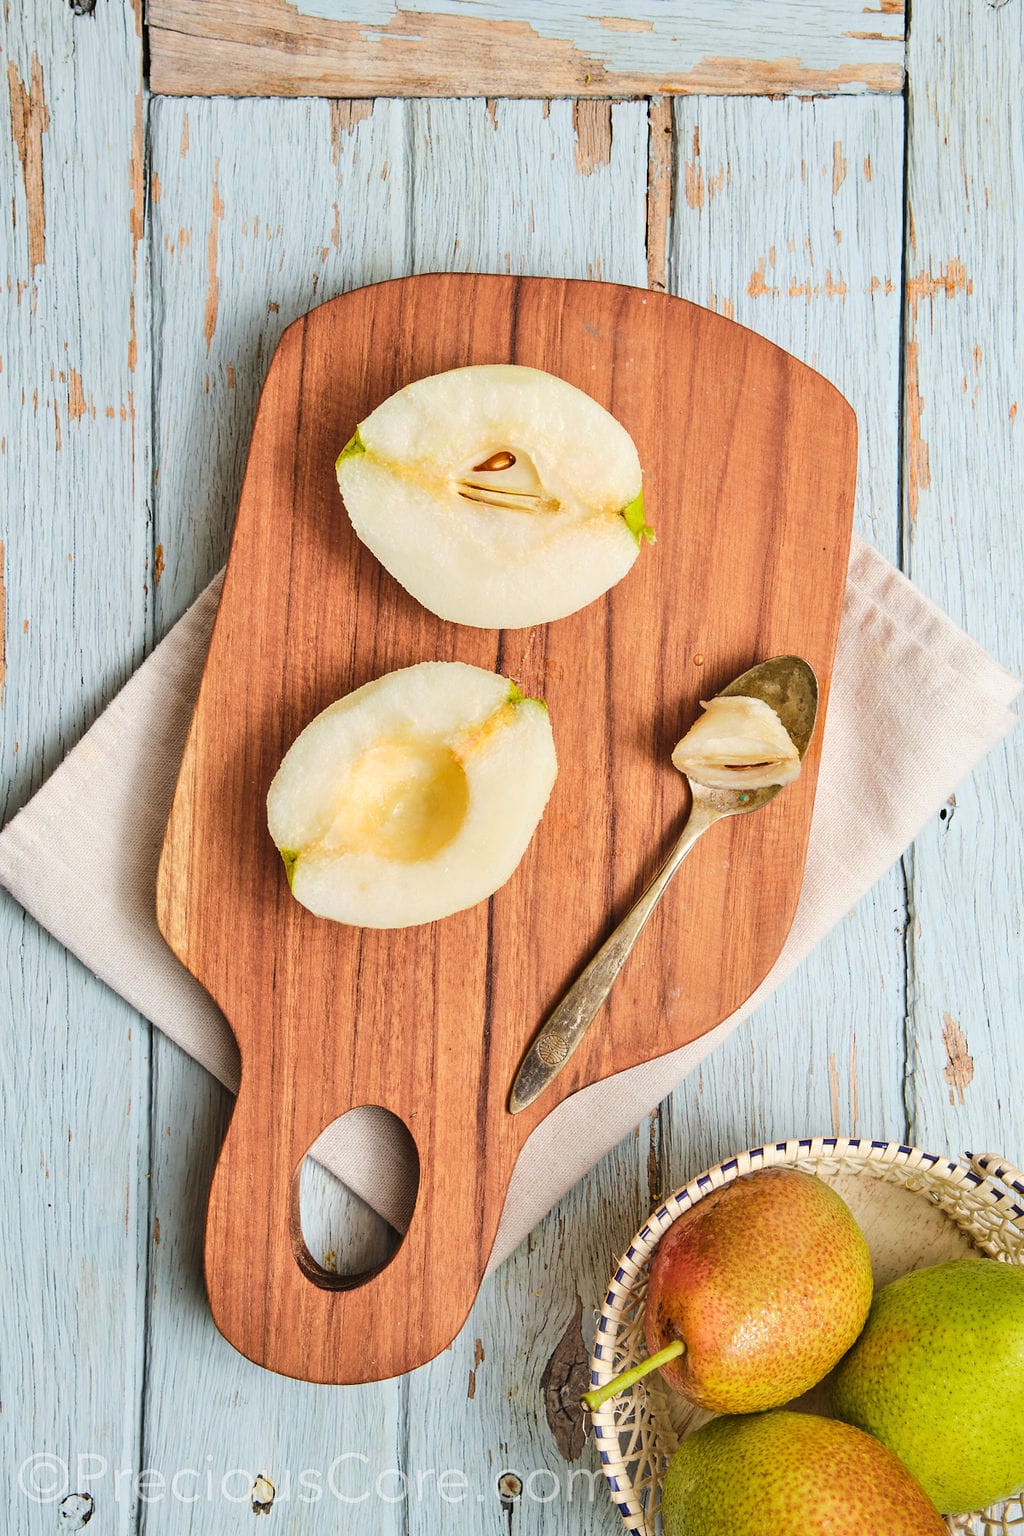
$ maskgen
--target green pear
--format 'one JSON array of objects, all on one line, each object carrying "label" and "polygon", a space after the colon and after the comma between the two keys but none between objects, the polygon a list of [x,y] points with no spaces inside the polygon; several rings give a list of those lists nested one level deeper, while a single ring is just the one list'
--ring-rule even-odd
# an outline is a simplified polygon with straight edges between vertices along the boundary
[{"label": "green pear", "polygon": [[871,1301],[873,1282],[869,1248],[847,1204],[829,1184],[796,1168],[768,1168],[740,1177],[707,1195],[680,1216],[660,1240],[651,1265],[645,1316],[646,1345],[669,1385],[698,1405],[718,1413],[749,1413],[780,1406],[817,1384],[844,1354],[863,1326]]},{"label": "green pear", "polygon": [[870,1436],[843,1423],[803,1413],[778,1410],[758,1415],[717,1417],[683,1441],[670,1463],[661,1496],[665,1536],[948,1536],[946,1525],[932,1502],[897,1457]]},{"label": "green pear", "polygon": [[832,1387],[833,1412],[878,1437],[906,1463],[944,1514],[959,1514],[980,1510],[1024,1488],[1024,1268],[981,1258],[967,1258],[908,1273],[878,1292],[862,1335],[838,1369]]}]

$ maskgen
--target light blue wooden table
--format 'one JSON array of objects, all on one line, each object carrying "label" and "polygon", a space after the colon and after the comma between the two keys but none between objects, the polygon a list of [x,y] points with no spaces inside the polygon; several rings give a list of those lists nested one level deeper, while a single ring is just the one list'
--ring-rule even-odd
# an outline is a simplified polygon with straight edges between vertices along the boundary
[{"label": "light blue wooden table", "polygon": [[[667,3],[550,7],[555,20],[600,12],[626,58],[619,100],[223,99],[150,95],[143,78],[143,18],[128,0],[99,0],[91,16],[57,0],[15,0],[0,21],[11,132],[1,133],[0,556],[3,821],[27,799],[224,560],[259,385],[282,327],[315,302],[375,279],[445,268],[561,274],[667,287],[761,330],[830,376],[855,404],[863,431],[857,528],[1014,672],[1024,671],[1024,419],[1024,54],[1021,0],[915,0],[903,88],[891,41],[873,75],[815,57],[811,70],[736,63],[760,29],[774,60],[787,59],[785,31],[819,9],[843,38],[892,38],[899,3],[858,6],[860,34],[842,20],[844,2],[686,7],[701,34],[689,52],[730,67],[691,76],[708,95],[664,93]],[[230,1106],[224,1090],[66,954],[9,899],[0,900],[2,1040],[2,1527],[21,1536],[65,1530],[222,1533],[248,1528],[257,1510],[288,1532],[615,1532],[617,1525],[572,1405],[609,1264],[655,1197],[737,1148],[790,1135],[837,1131],[902,1139],[938,1152],[993,1149],[1024,1160],[1021,811],[1024,741],[1012,738],[966,783],[904,857],[776,996],[549,1215],[488,1283],[460,1337],[433,1365],[383,1385],[333,1390],[280,1380],[246,1363],[216,1334],[202,1293],[201,1236],[205,1189]],[[383,1239],[377,1219],[310,1169],[304,1218],[313,1251],[370,1254]],[[662,55],[637,53],[646,31]],[[460,0],[423,7],[456,15]]]}]

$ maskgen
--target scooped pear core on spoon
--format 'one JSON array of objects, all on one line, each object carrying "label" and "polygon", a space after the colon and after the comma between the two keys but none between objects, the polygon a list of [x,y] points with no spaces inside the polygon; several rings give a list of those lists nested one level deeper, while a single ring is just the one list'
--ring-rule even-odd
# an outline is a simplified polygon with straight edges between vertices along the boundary
[{"label": "scooped pear core on spoon", "polygon": [[672,752],[672,763],[690,779],[707,787],[727,789],[755,789],[791,783],[799,774],[801,763],[799,751],[775,710],[762,699],[743,695],[720,696],[701,704],[704,711]]},{"label": "scooped pear core on spoon", "polygon": [[497,363],[456,369],[415,381],[384,401],[361,424],[336,461],[338,481],[354,531],[397,581],[430,611],[447,620],[485,628],[513,628],[548,622],[584,607],[623,577],[652,533],[645,520],[640,460],[628,432],[608,411],[577,387],[542,370]]}]

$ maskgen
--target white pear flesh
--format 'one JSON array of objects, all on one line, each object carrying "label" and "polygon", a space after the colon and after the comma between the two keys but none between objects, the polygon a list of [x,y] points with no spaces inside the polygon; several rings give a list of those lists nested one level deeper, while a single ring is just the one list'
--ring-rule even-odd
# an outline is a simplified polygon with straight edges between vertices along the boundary
[{"label": "white pear flesh", "polygon": [[515,871],[543,814],[558,768],[547,709],[540,700],[524,698],[506,677],[459,662],[427,662],[386,674],[332,704],[307,725],[288,750],[270,786],[267,803],[269,831],[284,860],[293,896],[314,914],[342,923],[375,928],[397,928],[433,921],[472,906],[494,893]]},{"label": "white pear flesh", "polygon": [[496,364],[460,368],[416,381],[385,400],[361,424],[337,462],[338,481],[354,531],[396,580],[429,610],[445,620],[484,628],[516,628],[552,621],[584,607],[620,580],[635,562],[641,542],[654,536],[644,521],[641,468],[635,445],[624,427],[589,395],[551,374],[518,365]]},{"label": "white pear flesh", "polygon": [[672,763],[695,782],[711,788],[755,789],[790,783],[799,775],[801,763],[798,750],[775,710],[763,700],[744,696],[720,695],[701,705],[704,712],[672,751]]}]

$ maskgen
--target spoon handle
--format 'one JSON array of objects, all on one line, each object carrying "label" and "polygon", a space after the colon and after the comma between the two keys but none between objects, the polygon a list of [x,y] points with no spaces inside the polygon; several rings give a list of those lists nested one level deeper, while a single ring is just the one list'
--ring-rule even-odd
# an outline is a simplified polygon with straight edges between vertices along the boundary
[{"label": "spoon handle", "polygon": [[679,867],[701,835],[724,813],[700,800],[693,805],[691,813],[674,847],[648,886],[591,959],[542,1026],[531,1045],[515,1078],[509,1100],[509,1111],[514,1114],[529,1106],[551,1083],[575,1051],[608,994],[618,974],[667,887]]}]

